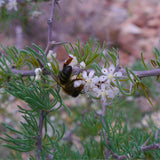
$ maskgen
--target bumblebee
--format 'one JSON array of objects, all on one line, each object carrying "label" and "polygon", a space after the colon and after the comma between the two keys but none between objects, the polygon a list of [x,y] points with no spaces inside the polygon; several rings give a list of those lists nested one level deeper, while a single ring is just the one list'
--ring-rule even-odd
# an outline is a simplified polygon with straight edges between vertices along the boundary
[{"label": "bumblebee", "polygon": [[70,58],[64,63],[62,71],[59,72],[58,78],[58,82],[62,88],[64,92],[73,97],[77,97],[81,92],[83,89],[84,85],[82,83],[80,86],[76,87],[74,87],[74,82],[79,80],[83,80],[81,79],[77,79],[79,78],[73,79],[71,79],[72,73],[72,66],[69,65],[71,62],[73,58],[72,57],[68,57]]}]

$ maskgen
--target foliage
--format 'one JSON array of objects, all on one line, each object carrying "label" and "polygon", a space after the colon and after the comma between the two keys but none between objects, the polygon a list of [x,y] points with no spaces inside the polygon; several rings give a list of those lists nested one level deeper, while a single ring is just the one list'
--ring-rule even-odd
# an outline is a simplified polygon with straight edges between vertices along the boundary
[{"label": "foliage", "polygon": [[31,18],[35,18],[41,15],[43,13],[40,11],[39,4],[46,1],[47,0],[32,0],[34,1],[28,0],[21,1],[17,0],[16,3],[15,0],[13,0],[15,2],[10,1],[1,0],[2,2],[0,4],[0,28],[1,28],[0,32],[2,32],[6,27],[6,25],[9,33],[9,27],[12,22],[16,20],[18,20],[21,25],[22,25],[24,30],[27,30],[28,24],[29,26],[28,19]]},{"label": "foliage", "polygon": [[[90,94],[87,95],[93,103],[87,100],[84,104],[74,104],[75,100],[69,97],[70,107],[65,104],[68,99],[61,95],[60,89],[57,85],[58,74],[60,70],[59,65],[55,57],[53,56],[49,66],[49,61],[42,48],[34,44],[33,43],[33,48],[27,47],[24,49],[18,50],[14,47],[2,47],[6,55],[2,55],[0,62],[0,81],[1,87],[5,88],[5,92],[13,96],[26,102],[27,106],[18,106],[18,111],[22,114],[23,120],[21,120],[19,128],[3,123],[3,127],[7,130],[0,139],[4,147],[10,148],[13,152],[6,158],[19,159],[23,159],[20,153],[28,153],[31,159],[37,159],[38,154],[43,159],[106,159],[106,150],[113,154],[110,154],[109,158],[114,160],[114,154],[127,156],[128,159],[156,159],[160,158],[160,154],[159,150],[153,151],[142,151],[142,146],[150,136],[150,139],[147,144],[159,143],[159,139],[154,139],[157,127],[150,127],[150,130],[142,125],[140,127],[136,127],[143,117],[143,113],[136,108],[136,103],[134,100],[128,101],[123,97],[128,96],[135,96],[132,92],[127,91],[123,88],[128,86],[129,82],[135,85],[141,84],[142,89],[146,84],[149,88],[153,86],[154,82],[149,82],[152,80],[141,80],[131,69],[125,68],[126,75],[121,77],[122,82],[119,82],[120,77],[115,77],[115,81],[111,81],[110,84],[112,88],[117,87],[123,95],[120,97],[118,93],[112,98],[106,100],[110,105],[105,104],[105,110],[103,114],[99,113],[103,107],[103,94],[98,99]],[[97,77],[106,76],[104,73],[104,68],[110,67],[111,71],[114,65],[115,69],[119,60],[117,50],[113,49],[106,52],[104,49],[105,48],[105,44],[101,47],[99,43],[91,41],[85,44],[80,44],[80,41],[74,45],[70,44],[65,46],[68,53],[78,58],[77,59],[77,66],[79,66],[82,61],[86,64],[84,71],[94,69]],[[41,79],[36,79],[35,68],[41,68],[41,72],[38,73]],[[26,76],[24,68],[30,69],[31,76]],[[140,68],[140,64],[135,64],[134,68]],[[146,92],[150,96],[155,97],[155,94]],[[134,97],[138,97],[142,93],[139,93]],[[82,94],[79,98],[80,102],[83,96]],[[155,89],[151,89],[154,93]],[[63,115],[65,115],[65,119],[63,119]],[[53,116],[54,120],[50,120]],[[18,70],[15,73],[15,68]],[[134,91],[137,90],[135,86]]]},{"label": "foliage", "polygon": [[[12,115],[15,119],[1,124],[0,131],[4,134],[0,136],[0,142],[2,146],[9,149],[6,153],[2,153],[1,159],[15,159],[19,160],[23,159],[24,155],[30,160],[51,159],[120,159],[120,155],[125,159],[160,159],[160,151],[154,145],[158,144],[160,147],[159,128],[154,120],[152,112],[159,111],[159,87],[159,74],[140,76],[144,72],[159,69],[160,65],[160,52],[156,47],[154,51],[154,58],[147,64],[141,52],[141,59],[134,64],[131,69],[127,67],[123,68],[120,65],[120,61],[117,49],[106,50],[105,41],[102,46],[96,41],[91,39],[83,45],[80,41],[63,45],[69,55],[61,71],[59,64],[54,55],[51,55],[51,61],[48,57],[46,52],[39,46],[33,43],[33,47],[27,47],[19,50],[15,47],[5,47],[1,45],[4,52],[0,58],[0,72],[1,102],[6,102],[9,94],[25,102],[25,105],[17,105],[18,111],[22,118],[14,124],[16,117]],[[36,18],[40,15],[38,3],[47,0],[39,0],[33,1],[27,0],[25,1],[4,1],[0,1],[0,26],[2,32],[6,25],[9,26],[12,21],[17,20],[23,25],[24,29],[28,28],[28,18]],[[80,93],[78,99],[61,94],[61,89],[70,86],[69,91],[72,92],[76,87],[76,92]],[[63,80],[67,77],[65,68],[69,64],[73,72],[64,85],[60,84],[60,72]],[[145,96],[148,101],[154,108],[147,110],[147,105],[142,105],[137,99]],[[0,111],[2,118],[7,117],[11,118],[9,114],[4,115],[7,111],[7,107],[1,107]],[[146,150],[142,148],[147,146],[154,146]],[[53,3],[58,5],[58,0]],[[8,5],[12,2],[12,6]],[[147,119],[145,115],[149,115]],[[150,76],[155,76],[156,78]]]}]

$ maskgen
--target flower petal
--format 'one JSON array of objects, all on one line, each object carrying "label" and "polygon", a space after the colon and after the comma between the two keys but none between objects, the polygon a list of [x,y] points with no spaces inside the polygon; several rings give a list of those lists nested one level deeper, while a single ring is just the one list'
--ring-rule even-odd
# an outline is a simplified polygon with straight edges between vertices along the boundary
[{"label": "flower petal", "polygon": [[83,60],[80,64],[80,68],[83,69],[87,66],[86,65],[84,61]]},{"label": "flower petal", "polygon": [[78,87],[82,84],[81,80],[78,80],[74,81],[74,87]]},{"label": "flower petal", "polygon": [[106,81],[107,80],[107,76],[103,76],[103,75],[99,77],[99,81],[102,82]]},{"label": "flower petal", "polygon": [[107,75],[108,74],[108,70],[106,68],[102,68],[101,71],[104,75]]},{"label": "flower petal", "polygon": [[99,77],[98,76],[94,76],[92,80],[93,81],[91,82],[95,84],[99,82]]},{"label": "flower petal", "polygon": [[120,72],[115,72],[114,75],[114,77],[121,77],[122,75],[122,73]]},{"label": "flower petal", "polygon": [[106,86],[104,83],[102,84],[101,85],[101,90],[105,90]]},{"label": "flower petal", "polygon": [[110,65],[109,70],[110,73],[113,73],[115,69],[114,65],[112,65],[114,64]]},{"label": "flower petal", "polygon": [[95,71],[93,70],[91,70],[89,74],[89,78],[92,78],[94,75]]},{"label": "flower petal", "polygon": [[87,73],[88,72],[84,71],[82,73],[83,78],[86,79],[88,78]]}]

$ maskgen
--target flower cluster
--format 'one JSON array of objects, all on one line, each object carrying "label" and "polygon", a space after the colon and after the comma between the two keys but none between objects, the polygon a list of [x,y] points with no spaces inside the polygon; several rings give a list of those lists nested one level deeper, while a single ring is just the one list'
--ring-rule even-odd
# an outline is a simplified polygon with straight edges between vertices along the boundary
[{"label": "flower cluster", "polygon": [[5,4],[4,0],[0,0],[0,8]]},{"label": "flower cluster", "polygon": [[17,5],[17,0],[8,0],[8,2],[3,1],[5,0],[0,0],[0,8],[5,5],[6,2],[6,6],[9,11],[12,10],[18,11],[16,10],[18,10]]},{"label": "flower cluster", "polygon": [[9,0],[7,4],[7,9],[9,10],[13,10],[17,11],[18,10],[17,5],[17,0]]},{"label": "flower cluster", "polygon": [[[119,72],[115,72],[115,68],[113,64],[110,65],[108,69],[106,68],[101,68],[101,75],[99,76],[96,75],[94,70],[85,70],[86,65],[85,62],[81,61],[79,65],[80,67],[83,71],[80,77],[82,80],[75,81],[74,83],[74,87],[77,87],[81,85],[82,84],[84,85],[83,92],[87,93],[89,95],[98,99],[101,99],[102,102],[105,103],[109,100],[113,99],[119,92],[119,90],[116,86],[115,77],[121,77],[123,73]],[[73,67],[79,64],[75,56],[72,56],[73,59],[69,65],[70,65]]]},{"label": "flower cluster", "polygon": [[36,68],[35,71],[35,80],[37,81],[41,79],[41,75],[39,74],[43,71],[42,70],[41,68]]},{"label": "flower cluster", "polygon": [[53,50],[49,50],[47,55],[47,59],[49,62],[53,61],[52,56],[56,58],[57,55],[55,51],[54,53]]},{"label": "flower cluster", "polygon": [[122,75],[122,73],[120,72],[115,72],[114,74],[115,69],[114,65],[110,65],[109,69],[103,68],[101,69],[102,75],[100,76],[99,77],[95,75],[95,71],[91,71],[88,73],[85,71],[82,72],[83,79],[84,79],[86,83],[85,82],[84,88],[85,92],[89,93],[93,96],[97,98],[100,98],[102,102],[106,103],[108,99],[109,100],[112,99],[119,93],[119,89],[116,87],[115,78],[116,77],[121,77]]}]

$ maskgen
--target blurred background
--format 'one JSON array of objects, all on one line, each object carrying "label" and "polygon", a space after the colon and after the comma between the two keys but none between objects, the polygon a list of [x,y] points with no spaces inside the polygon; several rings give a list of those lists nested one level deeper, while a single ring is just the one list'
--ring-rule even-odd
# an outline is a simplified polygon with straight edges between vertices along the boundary
[{"label": "blurred background", "polygon": [[[143,0],[100,0],[102,1],[94,0],[75,0],[61,0],[59,4],[60,8],[56,8],[56,10],[53,28],[53,40],[58,41],[77,42],[77,39],[79,39],[83,42],[87,41],[91,37],[101,42],[106,41],[108,49],[112,46],[117,47],[119,51],[121,59],[121,64],[126,65],[132,64],[135,60],[140,57],[140,52],[143,51],[145,60],[151,59],[153,51],[153,47],[159,47],[160,27],[160,0],[149,0],[151,1]],[[27,21],[22,26],[22,21],[15,19],[11,23],[8,21],[7,29],[0,34],[0,42],[5,45],[16,45],[20,48],[23,48],[27,45],[31,46],[31,43],[35,43],[42,46],[44,48],[46,47],[47,37],[47,21],[50,15],[51,2],[44,2],[39,5],[38,9],[41,13],[37,15],[33,12],[27,17]],[[66,54],[63,47],[58,47],[56,51],[59,60],[64,61],[66,58]],[[22,39],[18,38],[20,37],[21,30],[22,28]]]},{"label": "blurred background", "polygon": [[[59,6],[56,10],[53,28],[53,40],[58,41],[65,41],[73,43],[77,42],[78,38],[82,43],[88,42],[89,38],[94,38],[102,44],[106,40],[107,48],[116,47],[119,51],[121,66],[129,66],[136,70],[144,70],[142,63],[139,63],[140,57],[140,53],[143,52],[144,58],[147,63],[153,57],[154,47],[160,48],[160,0],[86,0],[61,0]],[[34,43],[41,46],[45,49],[47,44],[48,28],[47,21],[50,16],[51,2],[41,2],[38,7],[38,15],[34,14],[29,15],[26,22],[22,24],[22,20],[14,19],[11,23],[9,20],[5,27],[0,21],[0,43],[6,46],[10,46],[14,45],[18,48],[25,48],[26,45],[30,46]],[[148,114],[150,115],[157,126],[158,126],[160,112],[159,111],[159,100],[160,96],[159,83],[151,78],[144,79],[144,83],[151,88],[148,93],[155,107],[154,109],[150,106],[142,91],[137,91],[134,97],[122,98],[117,100],[114,110],[119,112],[120,108],[124,115],[124,122],[127,122],[130,127],[138,126],[139,127],[147,127]],[[25,103],[14,98],[14,97],[6,95],[1,95],[0,112],[1,110],[0,122],[4,122],[16,127],[18,127],[18,120],[22,118],[17,109],[17,105],[28,107]],[[91,108],[86,108],[86,106],[90,105],[86,98],[81,96],[76,99],[64,95],[65,104],[69,106],[75,114],[79,113],[83,110],[83,114],[89,112],[87,111],[99,110],[97,103],[91,105]],[[57,58],[61,65],[68,56],[63,46],[56,47]],[[68,128],[73,128],[76,126],[63,109],[61,112],[61,119],[68,123]],[[9,151],[3,152],[0,146],[0,155],[3,154],[5,158]],[[51,115],[51,120],[56,122],[56,117],[58,120],[58,115]],[[6,130],[1,127],[0,134],[2,134]],[[3,53],[3,52],[0,48],[0,52]],[[121,103],[117,102],[120,100]]]}]

